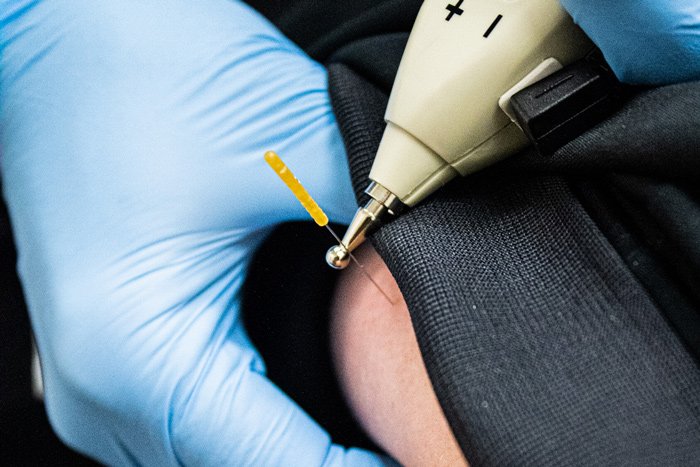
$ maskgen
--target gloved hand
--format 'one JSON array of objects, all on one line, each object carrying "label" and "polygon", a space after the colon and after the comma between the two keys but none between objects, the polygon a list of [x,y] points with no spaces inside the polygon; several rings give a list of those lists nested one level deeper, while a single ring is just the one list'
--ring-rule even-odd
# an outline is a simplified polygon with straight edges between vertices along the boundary
[{"label": "gloved hand", "polygon": [[348,222],[356,209],[342,145],[329,102],[325,71],[243,3],[229,0],[0,1],[0,114],[2,179],[18,247],[20,271],[41,356],[49,418],[60,437],[79,450],[108,464],[267,465],[381,465],[383,460],[371,453],[332,446],[327,434],[265,377],[263,364],[246,335],[240,319],[240,290],[252,252],[273,224],[309,217],[263,160],[265,150],[276,149],[335,221]]},{"label": "gloved hand", "polygon": [[599,47],[619,79],[630,84],[644,84],[657,85],[696,80],[700,80],[700,2],[696,0],[561,0],[562,5],[566,8],[580,26]]}]

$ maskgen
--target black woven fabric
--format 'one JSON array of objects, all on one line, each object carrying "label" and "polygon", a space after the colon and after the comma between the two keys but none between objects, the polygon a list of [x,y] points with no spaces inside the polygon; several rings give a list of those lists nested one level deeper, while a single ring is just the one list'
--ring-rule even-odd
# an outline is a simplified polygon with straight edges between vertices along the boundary
[{"label": "black woven fabric", "polygon": [[[695,465],[700,459],[700,367],[663,314],[562,178],[521,171],[515,175],[505,165],[454,183],[376,233],[372,241],[395,276],[405,296],[429,373],[442,406],[469,460],[475,465]],[[617,116],[558,153],[562,168],[573,169],[588,158],[592,169],[601,170],[617,161],[625,168],[692,151],[686,144],[695,139],[693,117],[680,118],[674,112],[655,114],[657,103],[679,95],[679,90],[660,89],[639,96]],[[332,95],[358,190],[365,187],[368,168],[381,136],[381,118],[386,96],[345,66],[330,66]],[[536,173],[539,162],[527,163],[535,155],[521,155],[520,166]],[[623,117],[634,105],[646,110],[636,120]],[[644,141],[656,144],[633,164]],[[676,142],[662,137],[670,127]],[[669,102],[666,108],[682,108],[682,104]],[[661,146],[668,148],[663,156],[657,152]],[[591,182],[576,183],[590,188]],[[642,125],[648,133],[638,133]]]},{"label": "black woven fabric", "polygon": [[332,55],[329,62],[344,64],[369,81],[384,93],[388,95],[391,89],[400,64],[401,58],[409,37],[409,32],[385,34],[362,39],[352,42],[341,48]]},{"label": "black woven fabric", "polygon": [[608,174],[593,180],[577,181],[573,184],[581,194],[582,199],[602,230],[630,269],[645,287],[679,335],[699,359],[700,357],[700,264],[699,260],[700,238],[700,186],[695,182],[672,182],[634,175]]},{"label": "black woven fabric", "polygon": [[364,192],[373,160],[385,127],[383,115],[389,98],[363,78],[344,65],[339,63],[330,65],[329,70],[329,78],[332,91],[332,103],[338,120],[341,124],[342,131],[347,151],[353,186],[359,203],[363,203],[366,199]]},{"label": "black woven fabric", "polygon": [[700,375],[697,366],[653,304],[562,181],[553,178],[501,179],[482,177],[468,185],[457,185],[380,231],[374,242],[403,289],[435,388],[469,459],[477,465],[688,465],[700,459]]},{"label": "black woven fabric", "polygon": [[355,0],[351,2],[336,0],[247,0],[246,2],[266,16],[288,37],[297,43],[308,53],[317,60],[326,61],[333,52],[350,42],[379,34],[410,31],[423,0]]},{"label": "black woven fabric", "polygon": [[601,172],[622,172],[668,179],[697,181],[700,173],[700,87],[697,83],[686,83],[645,91],[629,101],[603,125],[599,125],[559,150],[552,157],[544,158],[531,151],[525,152],[523,156],[510,159],[507,163],[514,170],[542,171],[579,174]]}]

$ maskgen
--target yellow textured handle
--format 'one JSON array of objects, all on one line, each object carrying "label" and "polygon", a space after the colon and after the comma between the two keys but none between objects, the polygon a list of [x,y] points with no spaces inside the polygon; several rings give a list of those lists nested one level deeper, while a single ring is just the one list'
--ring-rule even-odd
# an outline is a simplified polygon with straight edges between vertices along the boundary
[{"label": "yellow textured handle", "polygon": [[329,220],[324,212],[277,154],[271,150],[265,153],[265,160],[292,192],[314,220],[319,226],[324,227],[328,224]]}]

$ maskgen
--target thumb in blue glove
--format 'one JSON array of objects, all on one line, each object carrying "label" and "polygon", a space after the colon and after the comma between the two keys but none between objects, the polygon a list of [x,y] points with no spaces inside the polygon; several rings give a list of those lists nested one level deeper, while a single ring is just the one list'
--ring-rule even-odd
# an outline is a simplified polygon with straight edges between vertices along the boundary
[{"label": "thumb in blue glove", "polygon": [[381,465],[383,460],[371,453],[332,446],[327,434],[265,377],[263,365],[240,321],[240,291],[252,252],[272,225],[286,220],[307,218],[303,210],[264,163],[263,152],[271,148],[282,154],[334,221],[349,221],[355,208],[342,145],[328,99],[325,72],[246,5],[231,0],[24,1],[0,1],[0,120],[4,193],[10,209],[19,256],[19,267],[44,368],[47,411],[58,434],[71,446],[107,464],[176,465]]},{"label": "thumb in blue glove", "polygon": [[659,85],[700,79],[700,1],[691,0],[561,0],[562,5],[568,10],[575,20],[600,48],[620,80],[632,84],[644,84]]}]

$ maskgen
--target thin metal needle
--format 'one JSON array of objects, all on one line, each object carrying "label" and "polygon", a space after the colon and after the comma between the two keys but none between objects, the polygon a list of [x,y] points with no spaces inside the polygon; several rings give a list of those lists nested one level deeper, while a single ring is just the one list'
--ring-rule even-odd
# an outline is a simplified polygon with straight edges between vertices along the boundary
[{"label": "thin metal needle", "polygon": [[[339,245],[344,248],[342,241],[328,224],[329,220],[327,216],[292,172],[274,151],[267,151],[264,156],[265,160],[272,169],[286,185],[319,226],[326,227],[334,238],[338,241]],[[353,255],[348,250],[348,255],[382,294],[392,305],[395,304],[378,284],[370,275]]]},{"label": "thin metal needle", "polygon": [[[349,256],[354,263],[359,267],[362,272],[387,300],[391,304],[395,306],[396,302],[390,298],[388,294],[378,284],[365,269],[364,267],[356,258],[352,253],[348,251]],[[342,246],[342,241],[339,237],[327,223],[326,227],[331,234],[338,243]]]}]

